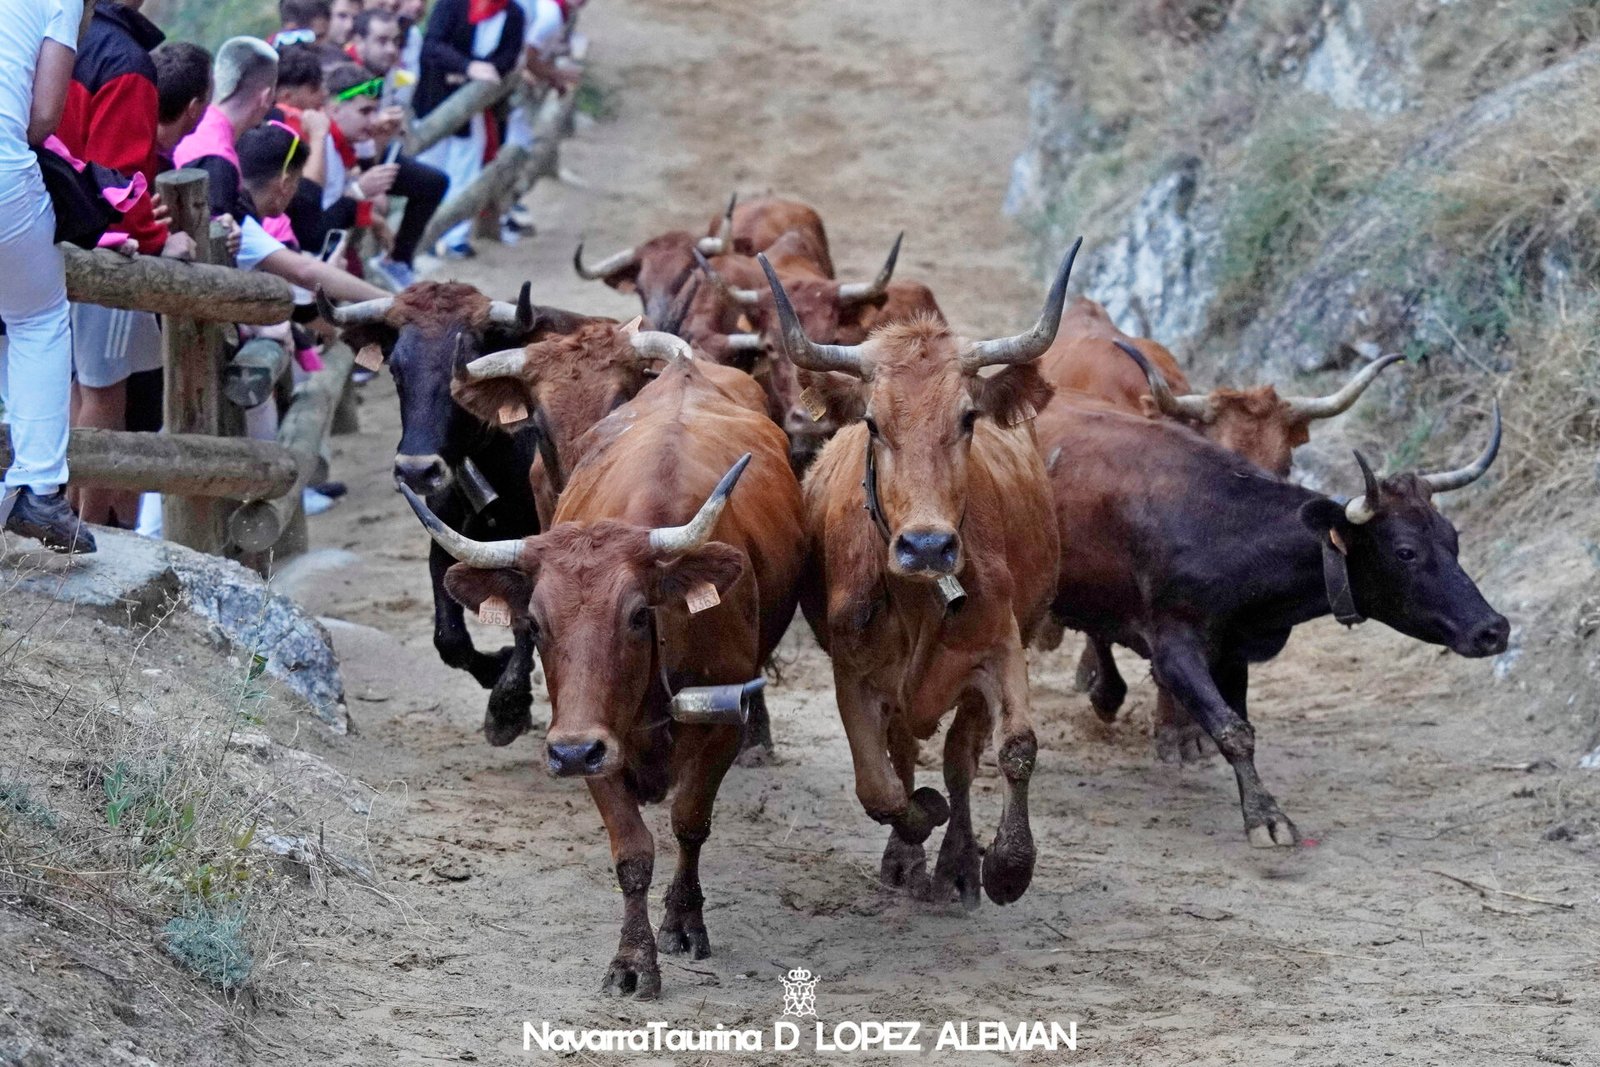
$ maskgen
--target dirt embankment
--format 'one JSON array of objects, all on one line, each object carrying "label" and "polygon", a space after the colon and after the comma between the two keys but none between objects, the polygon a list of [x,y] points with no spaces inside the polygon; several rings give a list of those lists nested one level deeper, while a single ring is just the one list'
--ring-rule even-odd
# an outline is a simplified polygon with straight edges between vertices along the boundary
[{"label": "dirt embankment", "polygon": [[[1312,842],[1289,853],[1248,850],[1226,766],[1181,770],[1153,765],[1143,731],[1154,696],[1142,663],[1123,663],[1133,688],[1123,722],[1102,727],[1071,688],[1071,655],[1038,657],[1031,678],[1042,752],[1032,794],[1039,872],[1020,903],[966,915],[913,903],[875,883],[885,833],[859,810],[825,659],[798,625],[782,649],[782,680],[769,689],[779,763],[729,775],[703,865],[712,958],[663,957],[663,1000],[649,1005],[597,994],[621,914],[605,835],[585,789],[544,775],[535,736],[492,750],[478,735],[485,694],[433,654],[424,540],[386,475],[399,427],[389,380],[366,387],[360,435],[337,439],[333,468],[353,489],[338,509],[313,521],[312,542],[338,551],[290,584],[295,595],[333,623],[357,733],[335,739],[279,713],[265,727],[365,784],[368,813],[344,841],[375,873],[370,889],[335,875],[333,895],[294,893],[253,1007],[215,1043],[214,1062],[359,1064],[540,1061],[521,1051],[522,1023],[606,1027],[646,1022],[767,1027],[781,1014],[780,973],[801,965],[819,976],[818,1009],[824,1020],[1075,1019],[1087,1062],[1303,1064],[1584,1062],[1600,1044],[1592,780],[1542,761],[1554,732],[1546,694],[1370,625],[1350,634],[1327,622],[1307,626],[1254,680],[1262,775]],[[572,277],[567,258],[581,233],[596,252],[709,217],[731,189],[795,193],[823,211],[842,272],[867,273],[900,229],[908,231],[902,273],[928,282],[957,326],[981,335],[1031,322],[1043,287],[1024,272],[1025,243],[998,211],[1025,114],[1020,41],[1008,7],[955,4],[790,5],[763,0],[605,0],[584,13],[596,77],[616,104],[616,119],[579,132],[563,163],[584,185],[540,186],[531,202],[541,233],[455,272],[503,297],[531,276],[540,302],[630,316],[638,303]],[[161,1063],[185,1063],[172,1014],[153,1012],[142,1053]],[[975,788],[975,822],[986,840],[998,820],[1000,789],[991,761]],[[664,811],[647,813],[665,872],[672,851]],[[1058,1062],[971,1052],[948,1063]],[[937,743],[926,745],[922,779],[938,785]]]}]

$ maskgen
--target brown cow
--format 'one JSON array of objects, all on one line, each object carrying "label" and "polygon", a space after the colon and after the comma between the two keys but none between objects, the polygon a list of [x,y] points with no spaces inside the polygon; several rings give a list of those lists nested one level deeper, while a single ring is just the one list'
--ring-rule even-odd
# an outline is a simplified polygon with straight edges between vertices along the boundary
[{"label": "brown cow", "polygon": [[734,193],[723,217],[714,223],[709,235],[698,242],[699,251],[708,256],[735,253],[750,256],[767,251],[786,234],[795,233],[803,236],[810,255],[827,278],[835,275],[825,228],[819,213],[803,202],[774,197],[763,197],[739,203]]},{"label": "brown cow", "polygon": [[[803,368],[856,375],[868,390],[867,415],[828,442],[805,481],[806,507],[814,564],[801,593],[808,620],[833,660],[838,706],[852,752],[858,798],[870,817],[893,828],[880,867],[885,883],[906,886],[918,897],[957,897],[969,908],[979,903],[979,885],[996,904],[1016,901],[1031,882],[1034,854],[1026,795],[1037,751],[1031,720],[1024,643],[1046,614],[1059,547],[1047,477],[1028,420],[1052,395],[1033,363],[1053,340],[1077,244],[1064,261],[1036,327],[1017,337],[971,343],[956,338],[944,323],[928,318],[882,327],[860,346],[821,345],[807,338],[774,270],[767,268],[789,358]],[[996,837],[986,854],[975,841],[969,806],[969,786],[998,714],[1000,721],[999,761],[1007,792]],[[918,741],[932,735],[952,706],[958,709],[946,740],[944,772],[950,801],[931,788],[913,789]],[[950,821],[930,883],[923,843],[935,826]],[[978,371],[995,365],[1005,368],[988,377]]]},{"label": "brown cow", "polygon": [[[594,442],[563,495],[551,530],[536,537],[492,543],[472,542],[439,525],[412,494],[407,497],[439,543],[461,560],[446,576],[450,593],[475,610],[492,597],[509,608],[515,626],[532,631],[544,666],[553,710],[546,755],[552,775],[584,777],[609,834],[625,911],[618,951],[606,974],[604,990],[654,998],[660,989],[656,938],[652,937],[647,901],[654,865],[654,841],[639,809],[676,788],[670,815],[679,858],[659,933],[660,951],[709,955],[698,867],[718,786],[738,750],[739,729],[723,722],[688,721],[672,695],[684,687],[750,683],[793,616],[804,545],[800,491],[786,460],[786,441],[768,419],[726,399],[692,362],[677,363],[591,431]],[[729,497],[742,470],[743,488]]]}]

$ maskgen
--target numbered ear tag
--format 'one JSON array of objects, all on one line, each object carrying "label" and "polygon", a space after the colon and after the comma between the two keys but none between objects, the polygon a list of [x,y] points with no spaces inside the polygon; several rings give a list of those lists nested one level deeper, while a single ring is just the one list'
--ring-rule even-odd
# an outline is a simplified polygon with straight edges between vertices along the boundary
[{"label": "numbered ear tag", "polygon": [[512,619],[509,607],[505,600],[498,597],[490,597],[485,599],[480,603],[477,614],[479,621],[485,624],[500,627],[510,627]]},{"label": "numbered ear tag", "polygon": [[754,325],[747,315],[741,314],[736,324],[739,332],[748,333],[752,333],[756,331]]},{"label": "numbered ear tag", "polygon": [[691,615],[696,614],[714,607],[720,604],[720,597],[714,585],[708,582],[701,582],[691,588],[686,596],[686,602]]},{"label": "numbered ear tag", "polygon": [[505,425],[522,422],[528,418],[528,411],[525,405],[519,401],[514,401],[501,405],[498,414],[499,423]]},{"label": "numbered ear tag", "polygon": [[828,411],[826,403],[819,393],[812,387],[806,387],[800,394],[799,401],[806,410],[813,421],[820,421]]},{"label": "numbered ear tag", "polygon": [[1008,428],[1019,426],[1036,418],[1038,413],[1036,407],[1031,404],[1024,404],[1017,410],[1006,424]]},{"label": "numbered ear tag", "polygon": [[635,318],[621,327],[622,332],[630,337],[640,332],[643,320],[642,316],[636,316]]},{"label": "numbered ear tag", "polygon": [[1345,556],[1349,553],[1346,544],[1337,530],[1330,528],[1329,533],[1329,539],[1335,549],[1339,552],[1341,556]]},{"label": "numbered ear tag", "polygon": [[355,363],[362,368],[375,372],[381,369],[384,361],[381,348],[375,344],[370,344],[360,348],[355,357]]}]

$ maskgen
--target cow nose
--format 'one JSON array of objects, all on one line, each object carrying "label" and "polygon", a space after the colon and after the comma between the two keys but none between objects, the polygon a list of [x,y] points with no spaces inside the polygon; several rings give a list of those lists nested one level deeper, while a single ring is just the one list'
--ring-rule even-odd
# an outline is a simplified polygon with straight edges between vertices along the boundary
[{"label": "cow nose", "polygon": [[423,494],[428,494],[443,488],[449,477],[448,466],[439,455],[397,455],[394,464],[395,475],[414,491]]},{"label": "cow nose", "polygon": [[596,739],[572,744],[551,743],[547,745],[548,766],[552,774],[559,777],[592,775],[599,772],[604,762],[607,750],[604,740]]},{"label": "cow nose", "polygon": [[1496,616],[1495,619],[1479,627],[1472,635],[1469,643],[1472,655],[1479,656],[1499,655],[1507,649],[1510,628],[1508,620],[1502,616]]},{"label": "cow nose", "polygon": [[958,553],[958,541],[954,531],[938,530],[906,530],[895,539],[895,550],[897,559],[902,569],[913,572],[918,571],[948,574],[954,571]]}]

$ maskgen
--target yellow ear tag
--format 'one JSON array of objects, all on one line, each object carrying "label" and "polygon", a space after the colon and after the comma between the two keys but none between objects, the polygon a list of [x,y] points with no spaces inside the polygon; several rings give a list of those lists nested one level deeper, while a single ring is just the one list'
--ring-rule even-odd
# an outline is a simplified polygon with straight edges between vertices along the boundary
[{"label": "yellow ear tag", "polygon": [[800,394],[799,401],[806,410],[813,421],[820,421],[827,412],[827,405],[819,393],[813,387],[807,387]]},{"label": "yellow ear tag", "polygon": [[736,324],[738,328],[739,332],[748,333],[756,332],[753,324],[746,314],[741,314]]},{"label": "yellow ear tag", "polygon": [[520,422],[528,418],[528,411],[525,405],[519,401],[513,401],[502,405],[499,409],[498,414],[499,422],[504,425]]},{"label": "yellow ear tag", "polygon": [[512,622],[509,606],[504,600],[498,597],[488,597],[481,602],[477,613],[479,621],[485,624],[500,627],[510,627]]},{"label": "yellow ear tag", "polygon": [[381,348],[375,344],[369,344],[360,349],[355,358],[355,363],[362,368],[375,372],[381,369],[384,361]]},{"label": "yellow ear tag", "polygon": [[691,615],[696,614],[714,607],[720,604],[720,597],[714,585],[708,582],[701,582],[691,588],[686,596],[686,604]]}]

